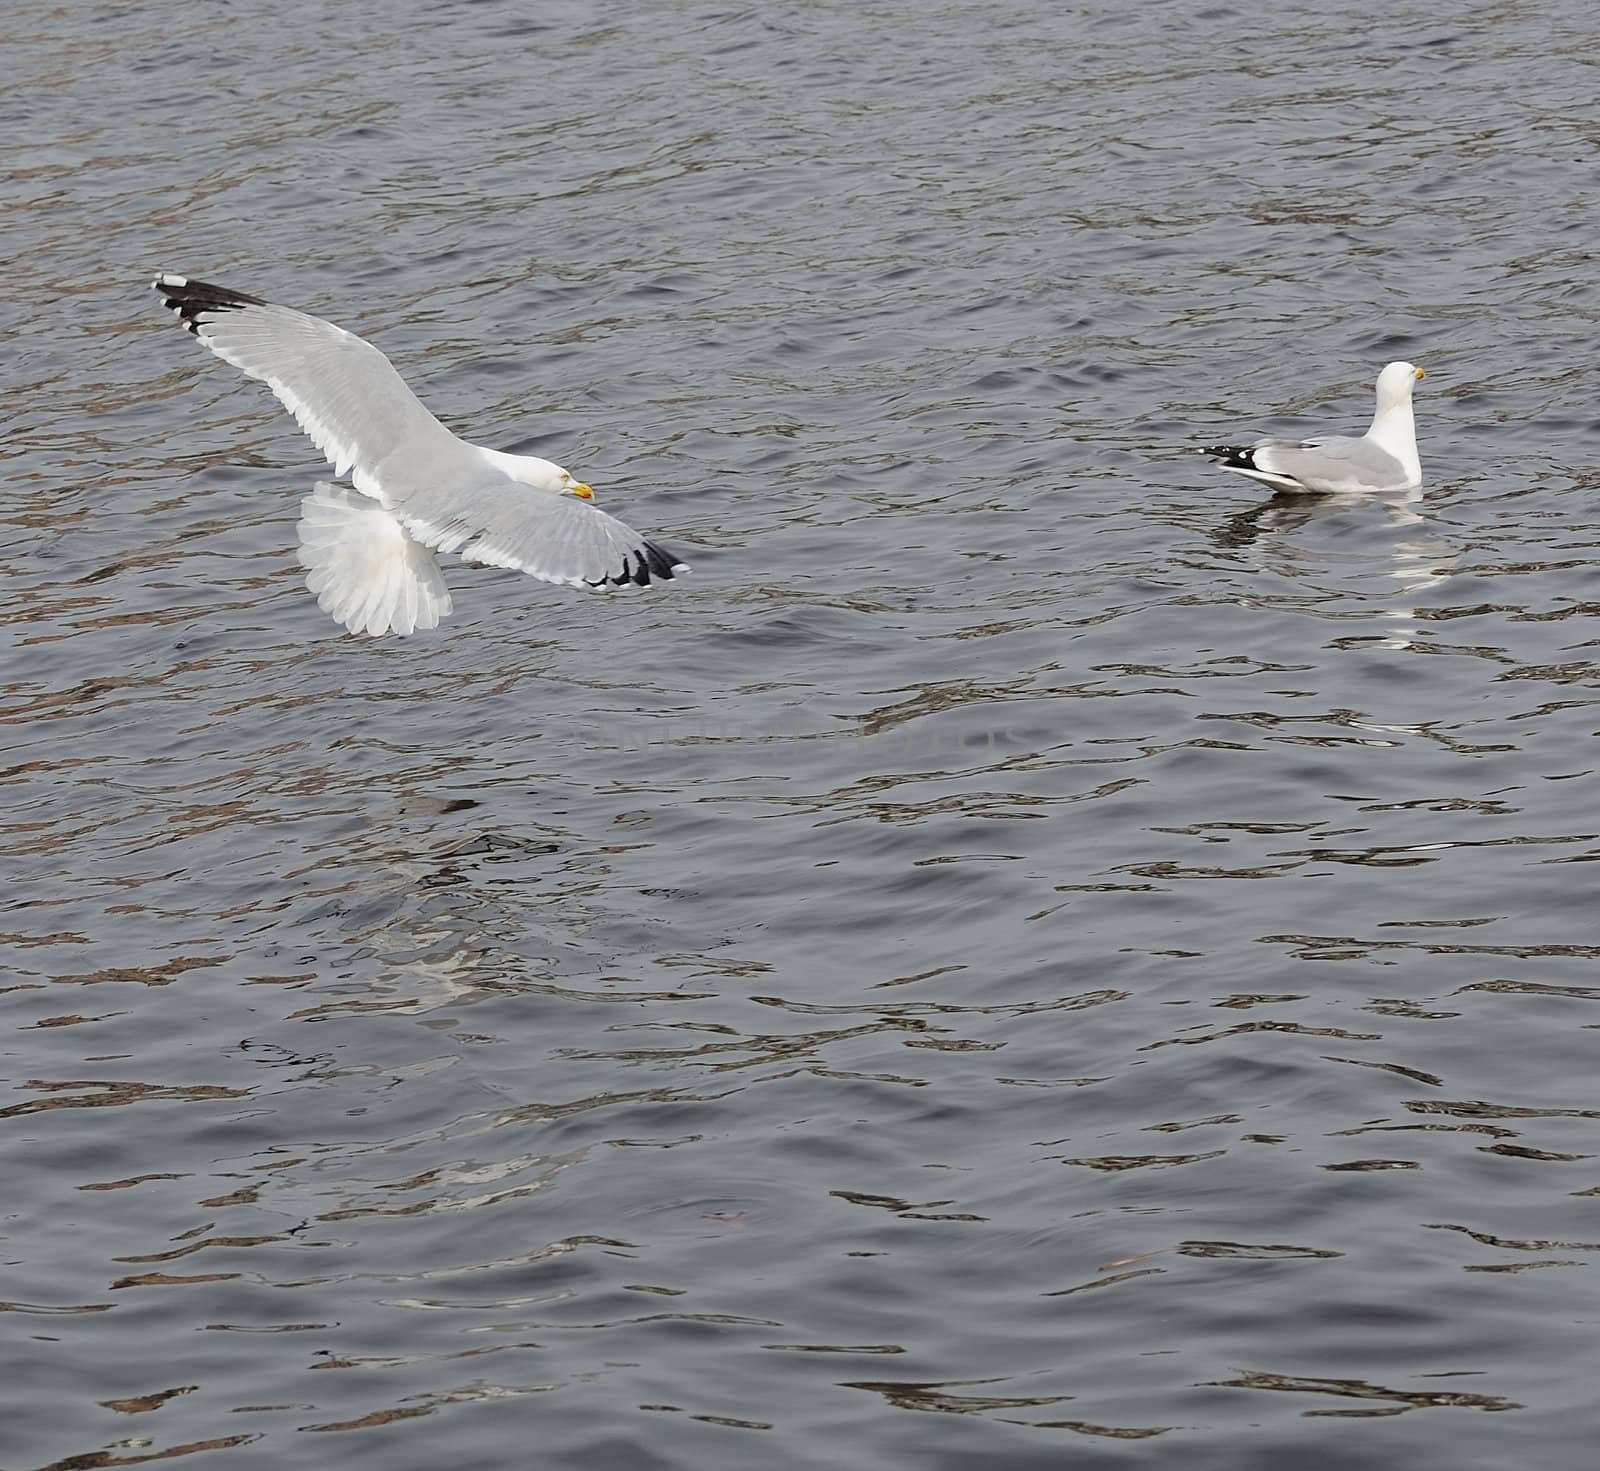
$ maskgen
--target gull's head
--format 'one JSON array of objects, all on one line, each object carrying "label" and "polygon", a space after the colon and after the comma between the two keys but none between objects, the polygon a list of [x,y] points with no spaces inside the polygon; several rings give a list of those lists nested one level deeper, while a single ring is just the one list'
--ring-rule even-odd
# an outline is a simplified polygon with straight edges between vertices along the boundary
[{"label": "gull's head", "polygon": [[1387,364],[1377,379],[1377,396],[1380,404],[1406,402],[1410,400],[1415,382],[1425,376],[1423,369],[1409,362],[1399,361]]},{"label": "gull's head", "polygon": [[483,451],[493,463],[516,480],[533,488],[547,493],[571,495],[584,500],[592,500],[594,494],[590,486],[580,481],[562,466],[538,457],[502,454],[494,451]]},{"label": "gull's head", "polygon": [[1378,412],[1410,405],[1414,384],[1425,376],[1423,370],[1410,362],[1398,361],[1386,365],[1377,379],[1376,396]]},{"label": "gull's head", "polygon": [[581,482],[562,466],[541,457],[513,454],[478,446],[475,452],[495,470],[517,482],[544,493],[567,494],[586,500],[592,500],[594,494],[590,486]]}]

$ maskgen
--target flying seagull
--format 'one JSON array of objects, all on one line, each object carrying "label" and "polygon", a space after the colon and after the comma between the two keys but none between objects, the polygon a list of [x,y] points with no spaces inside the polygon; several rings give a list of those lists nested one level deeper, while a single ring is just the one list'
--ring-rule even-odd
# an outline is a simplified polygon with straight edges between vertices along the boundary
[{"label": "flying seagull", "polygon": [[267,384],[333,466],[336,477],[350,472],[354,490],[320,481],[302,503],[299,557],[321,608],[352,632],[407,634],[434,626],[451,611],[451,598],[432,552],[453,552],[470,561],[519,570],[549,582],[594,588],[668,580],[688,568],[658,545],[592,505],[593,490],[552,461],[475,446],[450,432],[424,407],[379,349],[328,321],[230,289],[169,273],[151,283],[192,334],[218,357]]},{"label": "flying seagull", "polygon": [[1326,436],[1302,440],[1264,439],[1249,445],[1214,445],[1199,450],[1225,468],[1285,491],[1323,493],[1412,490],[1421,486],[1422,478],[1414,427],[1412,395],[1415,382],[1425,377],[1423,370],[1408,362],[1391,362],[1381,371],[1376,383],[1376,411],[1370,428],[1362,437]]}]

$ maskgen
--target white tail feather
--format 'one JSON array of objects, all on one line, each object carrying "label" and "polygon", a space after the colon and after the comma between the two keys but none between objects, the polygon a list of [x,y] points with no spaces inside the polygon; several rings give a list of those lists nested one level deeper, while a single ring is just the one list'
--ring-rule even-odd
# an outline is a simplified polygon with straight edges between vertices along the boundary
[{"label": "white tail feather", "polygon": [[351,632],[411,634],[414,630],[432,628],[451,611],[451,597],[430,551],[410,538],[389,512],[371,498],[326,482],[317,482],[312,494],[304,498],[298,527],[300,563],[307,569],[307,585],[317,596],[319,606]]}]

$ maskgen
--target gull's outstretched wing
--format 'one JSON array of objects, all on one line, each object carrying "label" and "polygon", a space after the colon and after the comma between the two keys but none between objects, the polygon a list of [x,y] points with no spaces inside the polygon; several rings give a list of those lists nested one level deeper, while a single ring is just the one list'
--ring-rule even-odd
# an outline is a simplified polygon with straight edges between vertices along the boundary
[{"label": "gull's outstretched wing", "polygon": [[392,481],[397,488],[414,483],[417,472],[473,474],[481,463],[473,448],[448,431],[418,400],[386,357],[368,342],[323,319],[226,288],[165,273],[152,283],[197,339],[226,362],[267,384],[341,476],[351,469],[358,490],[385,499]]},{"label": "gull's outstretched wing", "polygon": [[481,468],[474,482],[420,487],[394,501],[392,513],[412,536],[426,545],[483,564],[517,569],[552,583],[597,587],[626,584],[649,585],[653,578],[669,580],[687,565],[619,520],[578,498],[533,491],[501,473]]}]

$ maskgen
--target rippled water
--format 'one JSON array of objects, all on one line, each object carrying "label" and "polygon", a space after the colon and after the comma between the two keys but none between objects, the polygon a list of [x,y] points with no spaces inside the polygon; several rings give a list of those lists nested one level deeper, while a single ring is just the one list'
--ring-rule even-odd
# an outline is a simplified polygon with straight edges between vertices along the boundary
[{"label": "rippled water", "polygon": [[[1593,20],[1588,7],[1120,4],[663,6],[60,7],[23,0],[8,12],[4,413],[4,1093],[0,1108],[0,1465],[800,1467],[1575,1468],[1593,1464],[1597,1204],[1596,543]],[[461,433],[559,459],[696,566],[681,585],[603,600],[455,564],[456,614],[433,636],[348,638],[317,610],[293,561],[296,503],[323,467],[270,399],[178,334],[145,283],[158,268],[223,280],[367,331]],[[1380,364],[1418,360],[1424,493],[1380,503],[1281,503],[1189,453],[1219,433],[1364,426]]]}]

